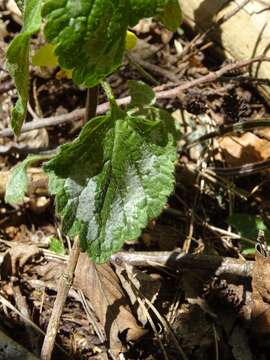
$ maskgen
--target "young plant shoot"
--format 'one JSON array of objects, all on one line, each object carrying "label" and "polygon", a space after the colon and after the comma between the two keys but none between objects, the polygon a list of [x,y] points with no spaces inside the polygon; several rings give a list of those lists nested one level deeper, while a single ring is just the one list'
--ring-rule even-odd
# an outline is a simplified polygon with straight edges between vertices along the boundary
[{"label": "young plant shoot", "polygon": [[[63,231],[73,237],[79,234],[82,250],[87,252],[94,261],[100,263],[107,261],[111,254],[119,250],[125,241],[138,238],[142,230],[150,220],[157,217],[161,212],[174,186],[174,168],[176,160],[176,136],[173,119],[168,112],[155,106],[155,95],[151,88],[142,82],[129,81],[131,102],[126,109],[120,109],[116,103],[106,78],[121,65],[125,49],[133,47],[136,43],[136,37],[126,31],[144,17],[155,17],[174,32],[182,21],[178,0],[26,0],[17,2],[23,13],[23,27],[21,32],[11,43],[7,51],[7,67],[16,84],[18,95],[18,100],[12,112],[12,127],[16,135],[20,134],[27,110],[29,79],[28,73],[31,36],[43,30],[42,36],[47,44],[37,52],[33,58],[33,64],[41,66],[60,66],[76,84],[88,88],[101,84],[110,102],[110,109],[107,114],[93,118],[85,124],[77,138],[71,143],[60,146],[58,153],[43,166],[49,178],[49,191],[56,196],[56,209],[62,220]],[[12,203],[21,202],[26,188],[26,169],[36,158],[29,158],[21,167],[14,170],[15,181],[10,178],[6,200]],[[19,182],[22,175],[22,188],[17,196]]]}]

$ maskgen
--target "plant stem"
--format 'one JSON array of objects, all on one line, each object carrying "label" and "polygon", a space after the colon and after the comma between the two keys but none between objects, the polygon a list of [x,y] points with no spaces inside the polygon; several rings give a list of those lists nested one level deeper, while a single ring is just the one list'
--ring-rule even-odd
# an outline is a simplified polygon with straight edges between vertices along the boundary
[{"label": "plant stem", "polygon": [[102,86],[107,98],[109,101],[111,106],[115,106],[116,105],[117,107],[117,104],[114,96],[110,85],[108,81],[104,80],[105,81],[101,81],[101,86]]},{"label": "plant stem", "polygon": [[78,235],[74,240],[73,246],[70,253],[69,258],[66,269],[63,275],[60,277],[58,285],[57,296],[53,308],[51,316],[46,333],[43,344],[41,352],[41,360],[50,360],[51,358],[54,346],[55,340],[58,330],[61,316],[67,296],[68,296],[69,290],[72,284],[74,273],[78,260],[80,253],[80,241]]},{"label": "plant stem", "polygon": [[87,89],[86,101],[85,108],[85,114],[84,121],[85,123],[92,118],[95,117],[98,103],[98,97],[99,87],[98,85]]}]

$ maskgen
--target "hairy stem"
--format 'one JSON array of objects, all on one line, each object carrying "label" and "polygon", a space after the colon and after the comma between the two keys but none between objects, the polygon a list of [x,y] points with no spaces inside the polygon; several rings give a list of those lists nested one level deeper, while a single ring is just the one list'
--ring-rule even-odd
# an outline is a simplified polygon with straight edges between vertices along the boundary
[{"label": "hairy stem", "polygon": [[110,85],[108,81],[105,80],[101,82],[101,85],[111,106],[113,106],[117,105],[116,100],[114,96]]}]

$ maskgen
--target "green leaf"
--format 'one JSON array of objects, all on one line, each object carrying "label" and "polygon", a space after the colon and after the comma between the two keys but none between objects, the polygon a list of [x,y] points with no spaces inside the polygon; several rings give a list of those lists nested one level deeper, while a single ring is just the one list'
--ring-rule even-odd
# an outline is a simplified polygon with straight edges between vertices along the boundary
[{"label": "green leaf", "polygon": [[49,250],[59,255],[64,255],[65,253],[65,249],[61,241],[58,239],[54,237],[53,236],[50,240]]},{"label": "green leaf", "polygon": [[149,105],[149,106],[154,104],[156,100],[156,97],[154,92],[150,86],[141,81],[137,81],[132,80],[128,81],[128,84],[130,91],[131,98],[130,107],[137,107]]},{"label": "green leaf", "polygon": [[163,10],[159,16],[159,17],[162,22],[170,31],[175,32],[180,25],[182,21],[182,12],[178,0],[170,0],[166,5]]},{"label": "green leaf", "polygon": [[134,25],[142,18],[156,16],[160,19],[167,28],[172,31],[176,31],[180,25],[182,20],[182,14],[180,6],[178,0],[130,0],[131,8],[131,21],[130,26]]},{"label": "green leaf", "polygon": [[27,168],[31,165],[43,160],[47,160],[52,156],[48,155],[28,155],[26,159],[14,167],[11,172],[6,186],[5,198],[5,202],[13,205],[18,204],[22,204],[24,200],[24,197],[27,191],[28,180],[27,175]]},{"label": "green leaf", "polygon": [[[58,58],[61,67],[67,69],[74,69],[73,74],[73,80],[78,84],[90,87],[94,86],[121,65],[123,54],[125,49],[126,37],[126,32],[129,26],[137,23],[141,18],[146,17],[159,15],[165,19],[169,24],[167,8],[172,0],[101,0],[45,0],[42,12],[42,15],[46,21],[44,32],[48,42],[56,45],[56,49],[55,53]],[[175,13],[173,18],[175,22]]]},{"label": "green leaf", "polygon": [[74,69],[73,74],[73,79],[76,83],[91,87],[97,84],[102,79],[116,69],[121,63],[123,54],[125,47],[126,31],[128,27],[128,6],[129,2],[125,0],[97,0],[93,1],[77,0],[62,1],[46,0],[42,12],[46,22],[44,33],[49,42],[57,45],[55,53],[58,57],[60,66],[66,69]]},{"label": "green leaf", "polygon": [[18,204],[22,204],[24,200],[24,197],[27,191],[27,186],[28,182],[27,175],[27,168],[32,164],[40,160],[42,158],[37,155],[29,155],[26,159],[17,165],[13,168],[9,177],[6,187],[5,198],[5,202],[13,205]]},{"label": "green leaf", "polygon": [[[264,223],[260,215],[251,215],[240,213],[235,213],[228,218],[227,221],[228,224],[234,227],[242,238],[247,239],[253,240],[255,245],[259,230],[263,230],[265,234],[265,237],[268,243],[270,240],[270,232],[266,225]],[[251,244],[247,244],[242,248],[249,248]]]},{"label": "green leaf", "polygon": [[80,235],[82,249],[87,251],[92,259],[100,263],[107,261],[111,254],[120,249],[124,242],[139,237],[142,229],[152,219],[158,216],[166,203],[167,198],[173,189],[174,179],[173,175],[176,158],[176,148],[173,130],[174,126],[172,117],[164,111],[157,109],[148,109],[149,120],[146,116],[131,116],[114,109],[111,114],[93,119],[85,125],[79,137],[71,144],[62,146],[58,155],[45,165],[45,170],[49,175],[49,190],[56,195],[56,208],[62,218],[63,226],[63,231],[71,236]]},{"label": "green leaf", "polygon": [[25,117],[28,99],[29,77],[28,73],[29,63],[29,41],[31,36],[39,30],[41,23],[41,10],[42,0],[28,0],[25,2],[24,19],[24,25],[21,33],[15,37],[9,46],[6,54],[7,60],[7,69],[15,82],[18,93],[18,100],[12,112],[11,124],[15,134],[19,135]]}]

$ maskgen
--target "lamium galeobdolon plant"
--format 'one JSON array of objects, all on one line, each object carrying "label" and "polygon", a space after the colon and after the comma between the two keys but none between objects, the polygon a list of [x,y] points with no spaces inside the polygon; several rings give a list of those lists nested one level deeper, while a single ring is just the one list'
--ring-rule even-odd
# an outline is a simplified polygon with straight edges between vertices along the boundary
[{"label": "lamium galeobdolon plant", "polygon": [[[149,221],[160,214],[174,185],[174,169],[176,158],[176,136],[173,117],[165,110],[155,107],[155,95],[151,88],[142,82],[129,81],[131,102],[125,110],[118,108],[106,78],[121,65],[125,47],[128,28],[133,26],[141,19],[147,17],[156,17],[170,30],[175,31],[181,22],[181,11],[177,0],[26,0],[16,1],[23,14],[23,27],[21,33],[14,38],[6,52],[7,68],[15,82],[18,93],[18,100],[13,110],[11,123],[15,134],[19,135],[26,115],[29,83],[29,60],[31,36],[42,30],[42,35],[47,43],[36,59],[37,64],[40,57],[48,56],[48,62],[53,61],[70,74],[75,84],[89,88],[102,84],[110,103],[110,109],[107,114],[93,118],[85,124],[77,138],[71,143],[60,146],[56,155],[43,165],[49,179],[49,191],[56,196],[56,209],[62,220],[63,232],[73,237],[79,234],[82,251],[86,251],[95,262],[105,262],[111,254],[119,250],[125,241],[138,238]],[[7,187],[6,201],[10,203],[22,203],[27,186],[26,170],[28,165],[40,159],[40,156],[30,156],[14,168]]]}]

